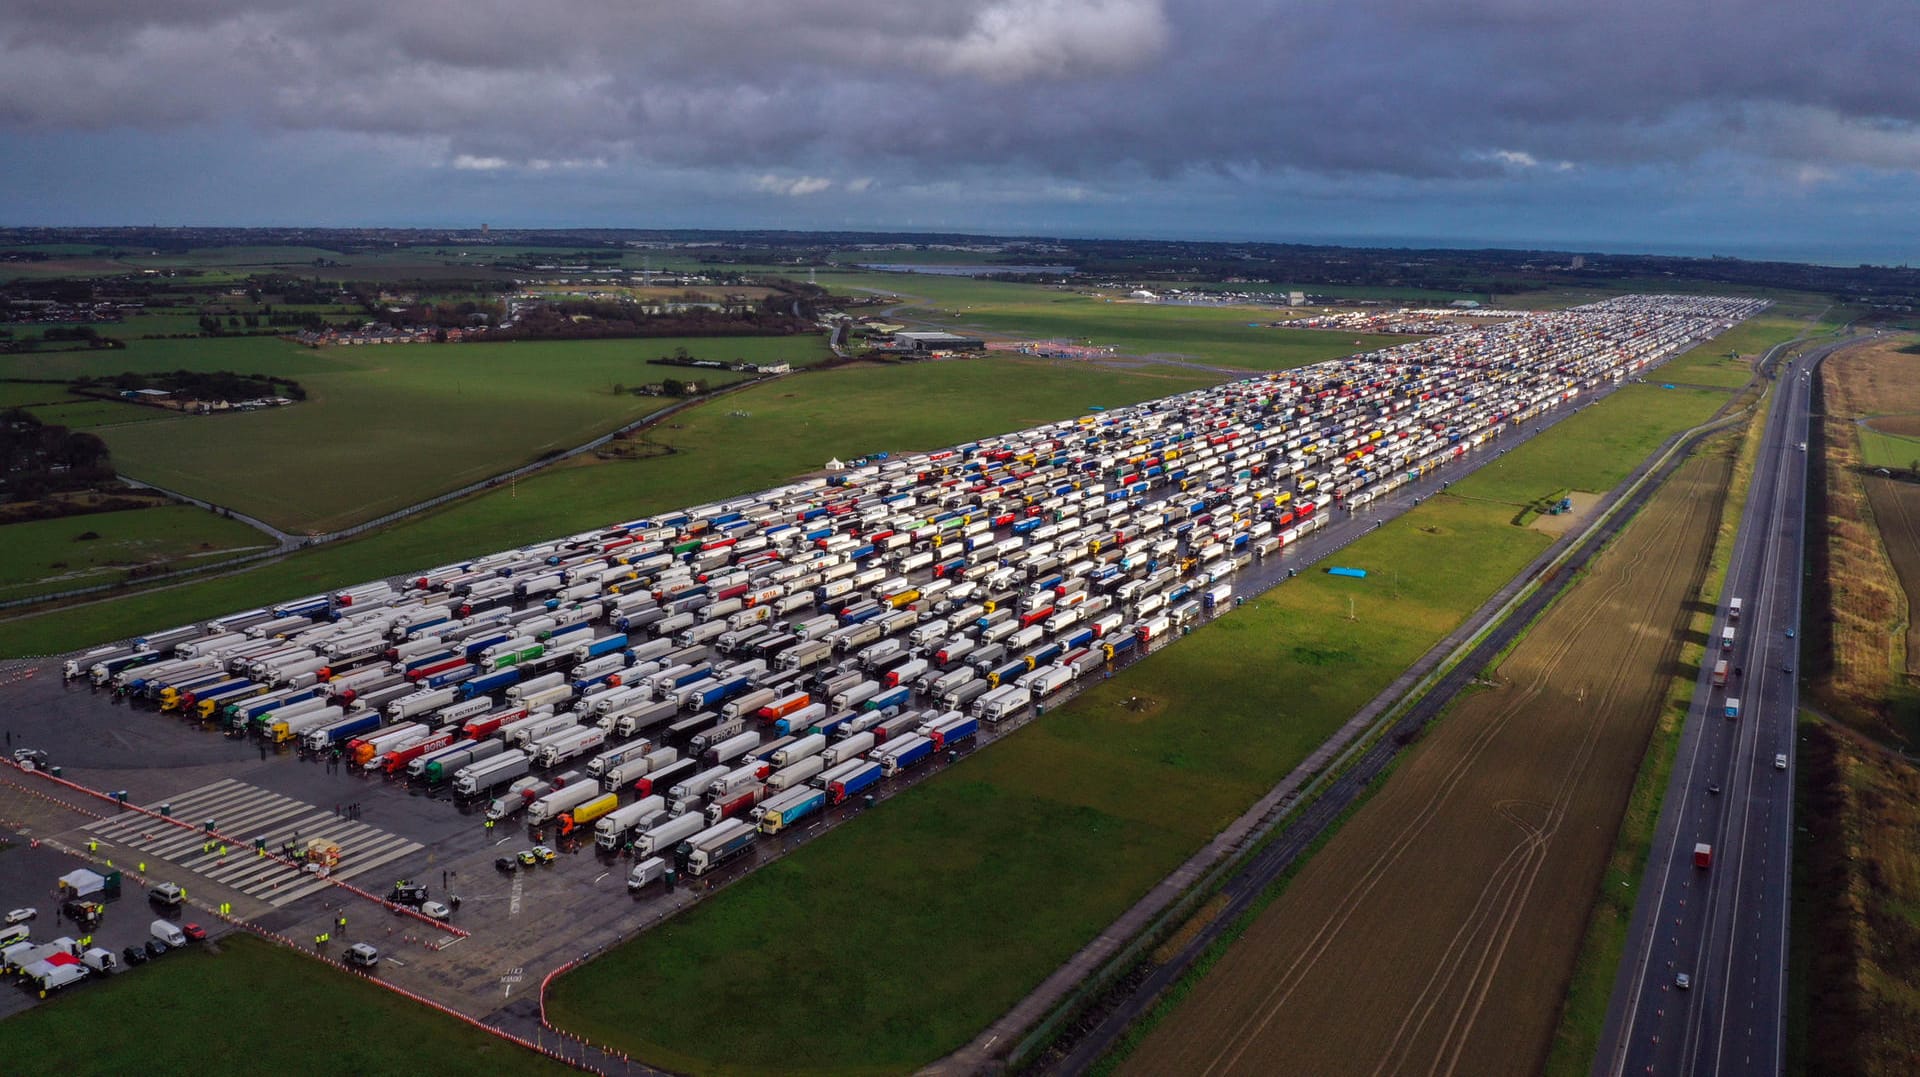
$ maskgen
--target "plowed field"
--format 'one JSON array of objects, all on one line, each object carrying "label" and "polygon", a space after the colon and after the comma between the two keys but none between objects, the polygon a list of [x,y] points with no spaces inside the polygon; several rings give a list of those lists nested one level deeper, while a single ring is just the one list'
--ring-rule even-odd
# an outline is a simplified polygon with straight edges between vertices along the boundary
[{"label": "plowed field", "polygon": [[1493,675],[1497,687],[1463,699],[1411,752],[1385,785],[1313,860],[1125,1063],[1128,1074],[1533,1074],[1542,1067],[1599,881],[1682,640],[1687,610],[1711,549],[1732,461],[1717,454],[1687,461],[1580,583],[1542,618]]},{"label": "plowed field", "polygon": [[[1884,546],[1898,576],[1910,610],[1920,599],[1920,485],[1877,476],[1865,476],[1864,484]],[[1905,671],[1909,677],[1920,677],[1920,632],[1906,632]]]}]

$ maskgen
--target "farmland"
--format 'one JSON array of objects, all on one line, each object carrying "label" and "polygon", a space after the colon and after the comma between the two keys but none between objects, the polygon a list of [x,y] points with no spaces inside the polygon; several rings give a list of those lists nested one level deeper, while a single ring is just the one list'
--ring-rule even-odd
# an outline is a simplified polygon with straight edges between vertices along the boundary
[{"label": "farmland", "polygon": [[[359,977],[242,934],[221,939],[217,951],[186,949],[144,967],[74,989],[70,995],[0,1022],[7,1044],[7,1072],[18,1076],[129,1072],[225,1075],[326,1072],[413,1077],[418,1074],[563,1074],[575,1071],[361,981]],[[242,1051],[227,1047],[236,1039],[246,1044]]]},{"label": "farmland", "polygon": [[1706,563],[1729,470],[1726,456],[1702,456],[1685,464],[1576,589],[1551,608],[1493,673],[1490,689],[1460,701],[1398,767],[1393,777],[1310,863],[1128,1060],[1124,1072],[1271,1072],[1277,1067],[1324,1073],[1449,1069],[1488,1074],[1539,1071],[1585,922],[1586,905],[1557,898],[1594,892],[1665,685],[1660,673],[1678,651],[1687,614],[1683,606]]},{"label": "farmland", "polygon": [[[304,551],[271,565],[186,586],[0,622],[0,655],[71,649],[151,627],[291,597],[600,525],[619,518],[761,488],[819,467],[831,453],[928,448],[1037,422],[1079,414],[1092,404],[1118,405],[1218,382],[1217,376],[1178,368],[1125,371],[1061,363],[1009,359],[980,362],[850,367],[776,381],[691,409],[648,435],[672,453],[640,459],[570,464],[539,473],[509,489],[476,496],[365,538]],[[942,409],[914,406],[931,393],[956,404]],[[1012,371],[1023,379],[1019,395],[999,391]]]},{"label": "farmland", "polygon": [[1910,555],[1915,548],[1908,524],[1916,508],[1913,484],[1862,474],[1870,465],[1863,456],[1873,432],[1859,423],[1864,416],[1883,410],[1920,411],[1920,394],[1907,375],[1915,359],[1898,351],[1896,343],[1879,342],[1848,349],[1827,360],[1821,372],[1829,419],[1825,422],[1824,471],[1825,526],[1813,534],[1811,545],[1828,616],[1814,623],[1813,631],[1826,637],[1814,650],[1813,696],[1829,715],[1873,736],[1907,742],[1920,726],[1900,688],[1903,671],[1913,667],[1910,611],[1920,566]]},{"label": "farmland", "polygon": [[134,567],[170,566],[196,559],[229,556],[273,545],[247,525],[192,507],[169,505],[155,508],[109,512],[9,524],[2,533],[6,557],[0,564],[0,600],[103,583]]},{"label": "farmland", "polygon": [[650,365],[644,360],[684,347],[695,356],[763,358],[824,350],[818,338],[582,341],[309,350],[276,340],[137,342],[111,359],[118,369],[170,370],[182,365],[293,376],[308,390],[309,400],[292,407],[209,417],[184,417],[102,430],[122,473],[266,519],[290,531],[330,531],[557,452],[666,405],[659,399],[612,392],[615,385],[633,386],[670,377],[728,383],[741,375]]},{"label": "farmland", "polygon": [[1808,1011],[1804,1072],[1892,1077],[1912,1072],[1915,1040],[1920,1036],[1920,987],[1911,955],[1920,947],[1920,933],[1913,911],[1920,899],[1920,776],[1910,763],[1851,731],[1831,723],[1810,720],[1801,724],[1799,818],[1810,833],[1796,844],[1796,947],[1802,953]]}]

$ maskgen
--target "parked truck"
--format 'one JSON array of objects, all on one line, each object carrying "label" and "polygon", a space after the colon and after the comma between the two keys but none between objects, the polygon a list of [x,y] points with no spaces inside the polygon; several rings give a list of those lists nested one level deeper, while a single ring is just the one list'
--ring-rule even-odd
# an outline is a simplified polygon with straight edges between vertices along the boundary
[{"label": "parked truck", "polygon": [[520,749],[505,750],[490,758],[455,771],[453,788],[456,794],[463,797],[474,797],[489,791],[505,783],[527,775],[530,768],[530,760],[525,751]]},{"label": "parked truck", "polygon": [[775,834],[810,814],[823,810],[827,802],[827,791],[804,787],[793,790],[775,800],[769,802],[766,810],[761,813],[758,825],[762,833]]},{"label": "parked truck", "polygon": [[589,782],[580,782],[561,787],[537,799],[528,806],[528,825],[538,826],[554,819],[560,815],[602,796],[611,796],[611,794],[602,794],[597,783]]},{"label": "parked truck", "polygon": [[[749,852],[759,833],[749,822],[737,819],[730,819],[712,829],[718,832],[688,849],[683,858],[684,869],[690,876],[701,876]],[[730,829],[720,830],[730,825]]]},{"label": "parked truck", "polygon": [[596,847],[609,852],[619,849],[641,819],[665,810],[665,797],[656,795],[642,798],[607,814],[594,823],[594,838]]},{"label": "parked truck", "polygon": [[637,836],[634,843],[634,854],[636,858],[652,856],[657,853],[674,851],[680,842],[706,829],[705,818],[696,814],[685,814],[668,820]]},{"label": "parked truck", "polygon": [[455,744],[431,757],[418,761],[422,764],[419,776],[429,785],[437,785],[449,779],[462,770],[475,764],[504,754],[505,747],[502,741],[491,738],[477,741],[463,741]]},{"label": "parked truck", "polygon": [[604,744],[607,732],[595,726],[575,726],[541,741],[534,749],[540,767],[551,767],[580,756]]},{"label": "parked truck", "polygon": [[[596,794],[577,806],[557,814],[556,818],[562,836],[570,835],[577,829],[594,823],[618,808],[618,797],[614,792],[600,793],[598,783],[584,782],[580,784]],[[576,788],[570,784],[567,788]]]},{"label": "parked truck", "polygon": [[869,761],[858,764],[852,769],[827,784],[828,802],[837,805],[877,784],[883,776],[883,764]]}]

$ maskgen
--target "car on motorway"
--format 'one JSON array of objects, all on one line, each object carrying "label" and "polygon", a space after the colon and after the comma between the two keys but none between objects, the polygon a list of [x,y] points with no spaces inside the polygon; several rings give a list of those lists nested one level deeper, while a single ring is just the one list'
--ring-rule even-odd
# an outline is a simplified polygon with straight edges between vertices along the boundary
[{"label": "car on motorway", "polygon": [[1787,755],[1783,753],[1776,753],[1773,764],[1775,770],[1786,770],[1788,763]]},{"label": "car on motorway", "polygon": [[6,914],[5,924],[9,926],[33,920],[37,915],[37,909],[32,907],[24,907],[11,910]]},{"label": "car on motorway", "polygon": [[1714,795],[1718,795],[1721,791],[1721,786],[1717,783],[1709,783],[1707,787],[1707,793]]},{"label": "car on motorway", "polygon": [[517,860],[510,856],[502,856],[495,859],[494,864],[495,868],[501,872],[509,874],[514,873],[517,869],[519,865]]},{"label": "car on motorway", "polygon": [[1785,634],[1787,638],[1795,638],[1796,632],[1794,628],[1790,627],[1786,629]]},{"label": "car on motorway", "polygon": [[550,864],[556,859],[557,853],[551,848],[543,844],[534,846],[531,852],[538,862],[544,864]]},{"label": "car on motorway", "polygon": [[516,855],[519,864],[530,867],[536,865],[539,861],[532,850],[521,850]]},{"label": "car on motorway", "polygon": [[1691,978],[1689,973],[1685,972],[1677,972],[1675,976],[1674,983],[1676,988],[1682,990],[1688,990],[1691,986]]}]

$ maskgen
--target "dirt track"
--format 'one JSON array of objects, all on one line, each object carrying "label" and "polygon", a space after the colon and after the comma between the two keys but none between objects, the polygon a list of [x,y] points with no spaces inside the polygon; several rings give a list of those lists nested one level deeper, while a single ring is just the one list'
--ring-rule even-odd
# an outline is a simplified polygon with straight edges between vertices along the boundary
[{"label": "dirt track", "polygon": [[1496,673],[1501,686],[1464,699],[1164,1022],[1149,1035],[1124,1066],[1125,1073],[1531,1074],[1542,1066],[1597,886],[1673,664],[1717,522],[1731,461],[1717,453],[1687,462],[1579,586],[1548,612]]}]

